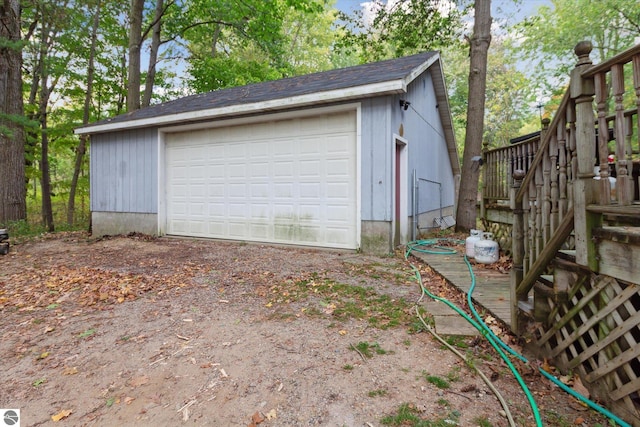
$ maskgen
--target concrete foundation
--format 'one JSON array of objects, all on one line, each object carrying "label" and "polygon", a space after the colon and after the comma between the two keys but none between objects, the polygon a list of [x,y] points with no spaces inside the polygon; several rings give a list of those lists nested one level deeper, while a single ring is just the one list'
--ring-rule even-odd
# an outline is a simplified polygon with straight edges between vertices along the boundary
[{"label": "concrete foundation", "polygon": [[365,253],[380,255],[385,255],[393,252],[391,222],[381,221],[362,221],[361,226],[361,250]]},{"label": "concrete foundation", "polygon": [[151,235],[158,235],[158,221],[157,214],[149,213],[134,213],[112,212],[92,212],[92,234],[95,236],[127,234],[135,232]]}]

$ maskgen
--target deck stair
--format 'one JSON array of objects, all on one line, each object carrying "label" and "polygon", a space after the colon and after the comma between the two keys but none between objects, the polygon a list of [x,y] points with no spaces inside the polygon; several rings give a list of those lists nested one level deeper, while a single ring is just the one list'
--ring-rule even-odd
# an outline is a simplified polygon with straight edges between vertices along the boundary
[{"label": "deck stair", "polygon": [[547,358],[563,373],[576,372],[595,399],[605,403],[608,409],[633,426],[640,427],[640,108],[640,44],[600,64],[593,64],[590,58],[591,44],[585,41],[576,46],[577,63],[571,74],[570,83],[553,118],[545,121],[541,132],[526,137],[507,147],[485,151],[481,215],[486,228],[494,230],[498,221],[511,233],[501,243],[513,259],[510,288],[511,328],[517,335],[526,336],[537,356]]}]

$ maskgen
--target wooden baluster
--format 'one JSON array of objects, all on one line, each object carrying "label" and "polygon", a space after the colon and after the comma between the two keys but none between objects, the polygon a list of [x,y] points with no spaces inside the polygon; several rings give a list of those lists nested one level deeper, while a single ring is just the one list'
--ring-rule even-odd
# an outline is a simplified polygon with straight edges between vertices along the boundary
[{"label": "wooden baluster", "polygon": [[526,163],[526,168],[527,174],[531,168],[536,151],[537,152],[539,144],[539,140],[536,142],[532,142],[529,147],[527,154]]},{"label": "wooden baluster", "polygon": [[529,199],[529,191],[525,189],[523,196],[522,202],[523,214],[523,230],[524,234],[523,238],[524,252],[522,266],[523,264],[523,277],[527,275],[530,267],[531,233],[530,216],[531,207]]},{"label": "wooden baluster", "polygon": [[543,206],[544,202],[543,195],[543,186],[544,182],[543,175],[543,166],[539,163],[535,171],[536,199],[536,217],[535,221],[536,225],[535,250],[535,259],[538,257],[543,248]]},{"label": "wooden baluster", "polygon": [[543,242],[545,246],[550,237],[551,197],[551,183],[550,179],[551,159],[548,152],[546,152],[543,158],[543,211],[542,215],[543,233]]},{"label": "wooden baluster", "polygon": [[594,78],[582,78],[582,73],[593,66],[589,56],[593,45],[589,42],[582,42],[577,44],[574,50],[578,58],[577,66],[571,71],[570,94],[575,103],[576,121],[576,149],[577,173],[574,179],[573,197],[576,263],[598,272],[598,262],[595,242],[593,238],[593,229],[600,226],[602,220],[601,215],[587,211],[587,206],[594,203],[593,189],[594,185],[593,175],[595,131],[594,127],[595,117],[593,109],[593,97],[595,93]]},{"label": "wooden baluster", "polygon": [[499,165],[498,158],[498,153],[494,152],[492,155],[492,191],[493,197],[497,197],[498,195],[498,169]]},{"label": "wooden baluster", "polygon": [[501,198],[509,195],[508,189],[506,188],[507,174],[506,172],[507,168],[506,151],[501,149],[500,154],[500,171],[499,169],[500,174],[499,178],[500,190],[500,196]]},{"label": "wooden baluster", "polygon": [[486,153],[484,161],[485,162],[484,173],[484,190],[488,199],[492,197],[491,186],[491,163],[492,165],[491,157],[491,153]]},{"label": "wooden baluster", "polygon": [[613,93],[615,101],[615,114],[616,118],[615,123],[616,153],[616,192],[619,205],[630,205],[633,199],[632,184],[628,171],[627,163],[627,157],[625,148],[625,132],[624,109],[623,99],[624,91],[624,77],[623,64],[614,64],[611,69]]},{"label": "wooden baluster", "polygon": [[[636,141],[638,150],[640,153],[640,54],[634,56],[632,61],[633,77],[634,86],[635,90],[636,118],[637,121],[636,126],[636,132],[638,141]],[[636,181],[636,185],[640,187],[640,178],[635,178],[639,181]],[[636,191],[633,193],[638,194],[639,190],[636,186]],[[629,128],[631,133],[633,128],[631,125]],[[633,154],[633,150],[629,154]]]},{"label": "wooden baluster", "polygon": [[558,205],[559,201],[558,178],[558,146],[557,135],[560,124],[558,126],[555,131],[551,136],[549,147],[550,167],[550,229],[551,234],[549,234],[549,239],[558,227]]},{"label": "wooden baluster", "polygon": [[633,136],[634,132],[633,115],[626,115],[625,118],[625,141],[626,151],[630,161],[629,168],[629,173],[631,177],[632,195],[632,201],[638,201],[639,199],[637,177],[633,173],[634,166],[633,145]]},{"label": "wooden baluster", "polygon": [[568,173],[568,206],[569,208],[573,206],[574,194],[574,185],[577,175],[576,144],[576,127],[575,122],[576,118],[575,103],[572,99],[567,106],[567,117],[566,117],[568,125],[568,163],[569,167],[567,171]]},{"label": "wooden baluster", "polygon": [[558,151],[559,155],[558,160],[558,184],[559,194],[558,211],[559,221],[562,221],[567,210],[567,169],[566,126],[564,117],[560,117],[557,129],[557,135]]},{"label": "wooden baluster", "polygon": [[[535,175],[534,178],[529,181],[529,187],[527,192],[529,197],[530,204],[529,223],[529,252],[528,257],[529,267],[532,265],[536,258],[537,244],[537,228],[536,224],[537,216],[537,188],[535,182]],[[530,169],[529,173],[536,173]]]},{"label": "wooden baluster", "polygon": [[594,75],[595,91],[595,98],[597,106],[598,128],[597,144],[598,150],[599,176],[599,180],[595,188],[597,202],[601,205],[609,205],[612,199],[610,182],[609,178],[610,174],[608,160],[609,149],[608,148],[609,135],[607,119],[607,98],[608,88],[606,80],[606,74],[603,72]]},{"label": "wooden baluster", "polygon": [[510,295],[511,307],[511,325],[513,330],[519,333],[523,331],[526,323],[520,314],[518,303],[521,301],[528,301],[528,297],[527,293],[519,294],[516,291],[523,278],[523,260],[525,252],[523,241],[524,241],[524,222],[522,201],[516,203],[516,195],[520,188],[525,175],[523,170],[519,169],[514,172],[514,184],[511,189],[510,200],[510,204],[513,214],[512,243],[512,253],[513,265],[511,271]]}]

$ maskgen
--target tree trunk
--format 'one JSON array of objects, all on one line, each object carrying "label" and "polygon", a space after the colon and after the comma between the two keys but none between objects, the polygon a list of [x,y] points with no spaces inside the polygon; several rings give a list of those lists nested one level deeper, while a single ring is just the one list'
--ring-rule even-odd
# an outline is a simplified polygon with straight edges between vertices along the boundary
[{"label": "tree trunk", "polygon": [[50,172],[48,154],[47,110],[50,94],[48,83],[48,70],[45,64],[45,58],[47,58],[50,40],[49,38],[50,32],[46,24],[43,24],[42,33],[42,37],[39,54],[41,67],[40,74],[40,97],[38,117],[40,121],[41,141],[41,157],[40,161],[42,204],[42,214],[43,224],[49,232],[54,232],[54,226],[51,197]]},{"label": "tree trunk", "polygon": [[491,39],[491,19],[490,0],[475,0],[475,12],[474,31],[470,43],[469,93],[468,97],[467,120],[461,180],[456,219],[456,230],[467,232],[471,229],[476,228],[476,209],[478,194],[478,187],[480,172],[480,164],[477,160],[481,155],[484,123],[487,64],[488,51]]},{"label": "tree trunk", "polygon": [[19,120],[24,115],[22,92],[22,62],[20,0],[4,0],[0,5],[0,38],[6,40],[0,48],[0,118],[0,164],[0,218],[0,225],[10,221],[22,220],[26,219],[25,157],[24,153],[25,145],[24,129]]},{"label": "tree trunk", "polygon": [[129,36],[129,53],[128,76],[127,105],[127,111],[130,112],[140,109],[140,97],[141,75],[140,69],[141,63],[142,25],[144,0],[131,0],[131,8],[129,18],[130,23]]},{"label": "tree trunk", "polygon": [[[84,103],[83,116],[83,125],[89,124],[91,103],[93,95],[93,82],[95,71],[95,59],[97,35],[100,21],[101,1],[98,0],[94,17],[91,38],[91,45],[90,49],[87,76],[87,85]],[[75,154],[74,171],[70,187],[70,191],[67,212],[67,223],[73,226],[75,209],[75,197],[79,178],[82,168],[82,164],[86,149],[88,135],[82,134],[80,138]]]},{"label": "tree trunk", "polygon": [[155,12],[154,23],[152,30],[152,40],[150,49],[148,69],[145,84],[145,88],[143,96],[142,105],[144,107],[148,107],[152,97],[155,79],[158,53],[161,43],[161,37],[162,17],[164,13],[164,0],[157,0]]}]

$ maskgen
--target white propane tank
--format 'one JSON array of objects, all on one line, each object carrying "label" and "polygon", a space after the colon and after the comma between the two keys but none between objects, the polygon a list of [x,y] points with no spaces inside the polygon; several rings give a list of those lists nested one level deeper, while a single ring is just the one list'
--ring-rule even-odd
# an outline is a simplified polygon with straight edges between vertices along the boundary
[{"label": "white propane tank", "polygon": [[493,240],[493,234],[486,232],[482,234],[482,238],[474,244],[475,260],[480,263],[489,264],[493,263],[498,261],[499,257],[499,247],[498,243]]},{"label": "white propane tank", "polygon": [[480,240],[482,231],[481,230],[471,229],[470,232],[470,236],[467,237],[465,241],[465,253],[468,258],[475,258],[475,252],[474,247],[476,242]]}]

